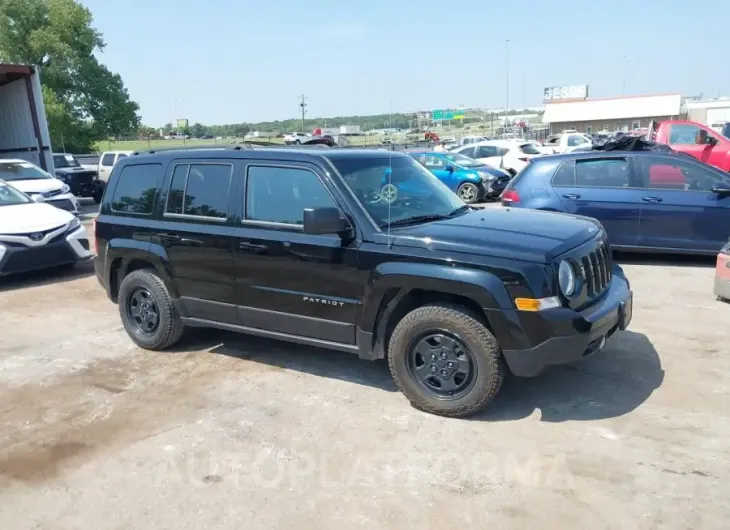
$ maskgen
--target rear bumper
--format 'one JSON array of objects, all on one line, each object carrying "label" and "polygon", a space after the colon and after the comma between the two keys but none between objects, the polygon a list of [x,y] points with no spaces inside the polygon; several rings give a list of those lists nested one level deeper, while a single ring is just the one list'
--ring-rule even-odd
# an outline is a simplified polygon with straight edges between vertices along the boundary
[{"label": "rear bumper", "polygon": [[514,375],[525,377],[531,377],[539,374],[548,366],[575,362],[602,350],[607,340],[617,331],[626,329],[631,322],[633,310],[633,294],[623,274],[615,272],[609,290],[599,303],[582,312],[576,312],[567,308],[560,308],[546,311],[542,314],[532,313],[532,317],[540,318],[543,322],[523,322],[524,334],[529,334],[528,329],[538,327],[543,331],[552,329],[556,333],[536,345],[525,349],[503,350],[506,363]]},{"label": "rear bumper", "polygon": [[714,294],[719,297],[730,300],[730,255],[724,254],[719,254],[717,257],[715,278],[714,283]]}]

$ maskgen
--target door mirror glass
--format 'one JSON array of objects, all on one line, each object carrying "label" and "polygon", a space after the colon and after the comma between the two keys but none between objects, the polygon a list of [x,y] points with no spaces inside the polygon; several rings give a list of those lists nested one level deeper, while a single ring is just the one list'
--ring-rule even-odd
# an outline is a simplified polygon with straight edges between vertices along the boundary
[{"label": "door mirror glass", "polygon": [[304,233],[313,235],[334,234],[341,234],[349,228],[349,223],[342,217],[338,208],[330,207],[322,207],[318,208],[308,208],[304,210],[303,217],[303,229]]},{"label": "door mirror glass", "polygon": [[452,173],[453,173],[455,169],[453,165],[449,164],[444,167],[444,168],[447,172]]}]

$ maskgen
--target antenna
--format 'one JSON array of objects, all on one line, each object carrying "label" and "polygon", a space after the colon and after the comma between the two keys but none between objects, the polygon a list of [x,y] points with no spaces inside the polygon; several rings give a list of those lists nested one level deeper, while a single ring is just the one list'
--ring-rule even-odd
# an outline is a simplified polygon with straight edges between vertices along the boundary
[{"label": "antenna", "polygon": [[308,98],[303,94],[299,95],[300,101],[299,105],[301,109],[301,132],[305,132],[305,119],[307,104],[307,100]]}]

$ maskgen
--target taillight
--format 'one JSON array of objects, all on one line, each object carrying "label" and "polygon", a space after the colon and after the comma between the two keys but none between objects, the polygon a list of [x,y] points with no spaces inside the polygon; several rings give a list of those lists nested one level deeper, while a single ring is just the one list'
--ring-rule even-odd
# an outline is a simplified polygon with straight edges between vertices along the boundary
[{"label": "taillight", "polygon": [[502,194],[501,199],[502,205],[506,206],[511,204],[518,203],[520,200],[519,194],[515,190],[511,189],[506,189]]}]

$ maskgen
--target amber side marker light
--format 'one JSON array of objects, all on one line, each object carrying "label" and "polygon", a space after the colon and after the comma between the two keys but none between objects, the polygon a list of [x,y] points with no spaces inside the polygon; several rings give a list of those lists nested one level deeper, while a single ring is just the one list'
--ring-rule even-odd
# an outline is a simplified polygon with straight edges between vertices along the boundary
[{"label": "amber side marker light", "polygon": [[515,305],[518,310],[535,312],[553,308],[560,307],[561,303],[559,297],[550,297],[539,299],[525,298],[515,298]]}]

